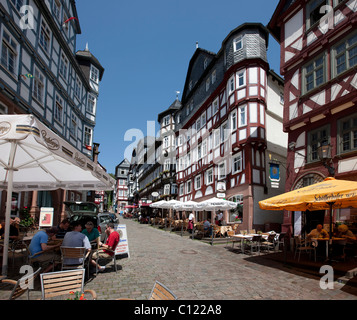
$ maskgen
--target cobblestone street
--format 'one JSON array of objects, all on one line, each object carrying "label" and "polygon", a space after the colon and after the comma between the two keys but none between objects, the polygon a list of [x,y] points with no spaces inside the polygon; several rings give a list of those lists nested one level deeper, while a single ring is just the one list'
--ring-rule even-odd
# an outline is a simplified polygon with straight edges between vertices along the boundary
[{"label": "cobblestone street", "polygon": [[321,290],[319,283],[319,279],[283,266],[283,264],[259,257],[252,258],[247,255],[234,253],[226,249],[224,244],[213,246],[175,234],[154,228],[148,225],[141,225],[134,221],[121,219],[121,223],[126,223],[129,243],[130,258],[118,260],[121,270],[116,273],[110,267],[87,284],[86,288],[95,289],[98,295],[98,299],[115,299],[120,298],[147,299],[156,280],[160,281],[173,291],[180,300],[228,300],[293,299],[316,300],[320,299],[357,300],[357,291],[353,294],[341,291],[343,284],[335,282],[333,290]]}]

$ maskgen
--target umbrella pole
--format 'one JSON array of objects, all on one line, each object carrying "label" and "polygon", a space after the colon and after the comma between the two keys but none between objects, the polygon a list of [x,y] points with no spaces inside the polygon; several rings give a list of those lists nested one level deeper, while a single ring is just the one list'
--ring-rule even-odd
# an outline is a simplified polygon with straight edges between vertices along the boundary
[{"label": "umbrella pole", "polygon": [[7,199],[6,203],[5,222],[4,244],[3,253],[2,274],[3,276],[7,276],[8,266],[8,252],[9,246],[10,224],[11,206],[12,202],[13,180],[13,176],[14,170],[12,166],[13,166],[13,162],[15,153],[15,142],[11,141],[11,150],[9,160],[9,165],[12,168],[8,168],[8,178]]},{"label": "umbrella pole", "polygon": [[[214,235],[214,229],[212,224],[212,233],[211,244],[213,247]],[[213,210],[213,217],[215,217],[215,210]],[[212,219],[212,223],[213,223],[213,219]],[[212,216],[211,214],[211,219],[212,217]]]}]

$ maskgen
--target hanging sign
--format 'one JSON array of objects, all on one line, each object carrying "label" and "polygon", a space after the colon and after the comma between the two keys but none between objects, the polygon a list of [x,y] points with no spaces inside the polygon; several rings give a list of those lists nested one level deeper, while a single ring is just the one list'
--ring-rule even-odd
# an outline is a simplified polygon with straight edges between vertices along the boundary
[{"label": "hanging sign", "polygon": [[280,177],[280,173],[279,164],[274,163],[270,163],[270,173],[269,178],[271,182],[271,187],[274,188],[279,188]]},{"label": "hanging sign", "polygon": [[42,227],[52,227],[53,223],[53,219],[54,209],[53,207],[41,207],[40,212],[39,226]]}]

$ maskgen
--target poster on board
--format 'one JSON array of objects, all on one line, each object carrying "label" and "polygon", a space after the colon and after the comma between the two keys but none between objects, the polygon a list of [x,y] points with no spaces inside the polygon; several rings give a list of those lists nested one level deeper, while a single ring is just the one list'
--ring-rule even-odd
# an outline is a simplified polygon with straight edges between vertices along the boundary
[{"label": "poster on board", "polygon": [[40,212],[39,226],[42,227],[52,227],[53,223],[53,219],[54,209],[53,207],[41,207]]},{"label": "poster on board", "polygon": [[128,242],[126,225],[124,224],[119,224],[115,226],[115,230],[119,233],[120,237],[120,239],[119,243],[116,248],[115,253],[115,255],[122,255],[127,254],[129,258],[130,256]]}]

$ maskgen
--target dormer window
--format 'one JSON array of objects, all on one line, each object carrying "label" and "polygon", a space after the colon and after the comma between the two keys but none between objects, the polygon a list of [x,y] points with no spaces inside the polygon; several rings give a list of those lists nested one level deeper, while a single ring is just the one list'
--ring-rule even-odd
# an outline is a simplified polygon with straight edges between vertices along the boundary
[{"label": "dormer window", "polygon": [[235,52],[243,48],[243,38],[244,37],[240,36],[236,38],[235,38],[233,42],[234,48],[234,52]]},{"label": "dormer window", "polygon": [[92,65],[91,66],[90,75],[90,79],[94,82],[98,84],[99,80],[99,70],[95,67]]}]

